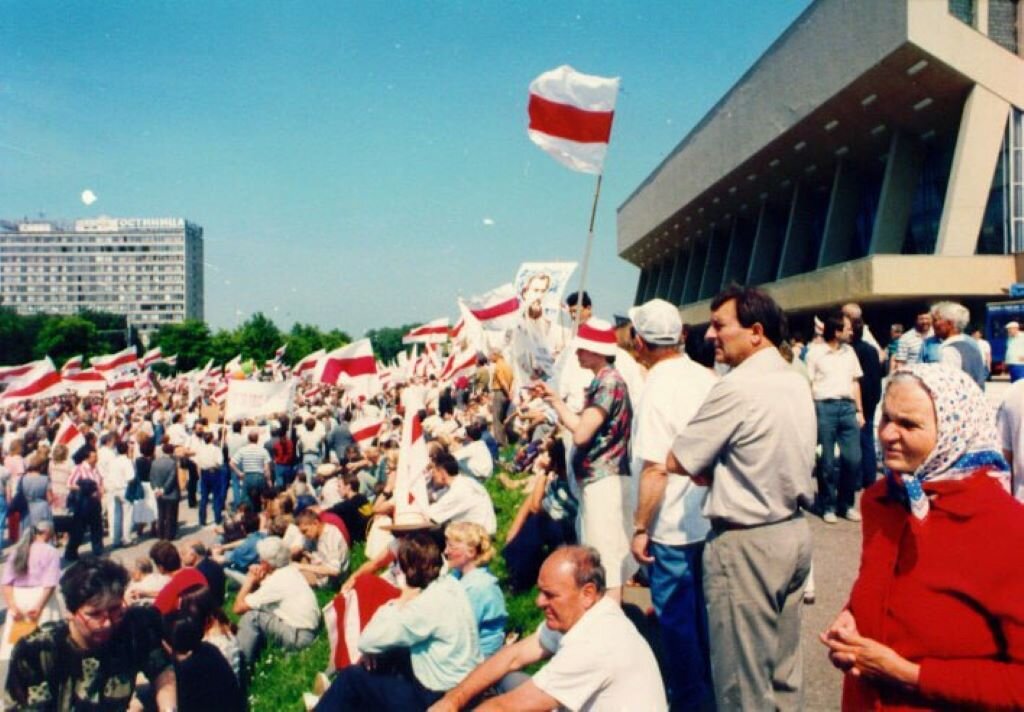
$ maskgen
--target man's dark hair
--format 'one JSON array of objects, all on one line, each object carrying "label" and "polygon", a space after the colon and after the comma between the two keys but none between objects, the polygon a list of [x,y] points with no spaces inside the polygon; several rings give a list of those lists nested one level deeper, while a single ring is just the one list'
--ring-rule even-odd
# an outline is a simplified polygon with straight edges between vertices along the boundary
[{"label": "man's dark hair", "polygon": [[[572,307],[576,306],[580,301],[580,292],[571,292],[566,298],[566,302],[567,306]],[[582,308],[592,308],[592,302],[588,292],[584,291],[582,293]]]},{"label": "man's dark hair", "polygon": [[74,613],[87,603],[97,598],[122,599],[129,579],[128,572],[118,563],[110,559],[87,556],[82,558],[64,573],[60,581],[60,586],[67,610]]},{"label": "man's dark hair", "polygon": [[181,562],[180,555],[177,549],[171,542],[165,540],[161,540],[154,543],[151,547],[149,553],[149,557],[159,568],[168,573],[176,571],[181,568]]},{"label": "man's dark hair", "polygon": [[440,452],[434,460],[434,465],[443,469],[447,472],[449,476],[457,476],[459,473],[459,465],[457,460],[454,456],[447,452]]},{"label": "man's dark hair", "polygon": [[346,472],[339,476],[342,482],[353,491],[358,492],[360,485],[358,474],[354,472]]},{"label": "man's dark hair", "polygon": [[823,337],[826,342],[834,340],[838,334],[842,332],[845,326],[844,315],[837,311],[827,315],[823,323]]},{"label": "man's dark hair", "polygon": [[864,340],[863,339],[865,325],[863,319],[851,319],[852,336],[851,341],[856,344]]},{"label": "man's dark hair", "polygon": [[443,562],[441,548],[433,537],[428,532],[413,532],[401,538],[397,556],[399,565],[408,585],[417,588],[424,588],[435,580],[439,576]]},{"label": "man's dark hair", "polygon": [[468,424],[465,428],[466,434],[469,439],[473,441],[479,440],[482,436],[483,428],[476,422]]},{"label": "man's dark hair", "polygon": [[175,654],[183,654],[195,652],[202,642],[203,628],[201,623],[185,612],[178,609],[162,617],[163,639]]},{"label": "man's dark hair", "polygon": [[786,315],[782,309],[768,293],[756,287],[743,286],[733,283],[715,296],[711,303],[711,311],[717,310],[729,300],[735,300],[738,321],[745,328],[750,328],[756,323],[760,323],[767,339],[777,346],[787,336],[788,330]]}]

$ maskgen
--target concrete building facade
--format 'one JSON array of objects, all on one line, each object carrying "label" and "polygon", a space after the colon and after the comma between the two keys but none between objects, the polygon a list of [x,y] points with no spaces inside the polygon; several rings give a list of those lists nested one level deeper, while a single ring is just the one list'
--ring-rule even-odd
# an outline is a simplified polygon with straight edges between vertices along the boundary
[{"label": "concrete building facade", "polygon": [[1021,167],[1024,142],[1024,4],[1018,0],[817,0],[803,13],[618,209],[618,255],[641,268],[636,303],[658,296],[679,305],[685,322],[707,322],[710,297],[731,281],[764,286],[791,313],[807,315],[852,300],[885,314],[943,298],[958,298],[975,305],[1004,296],[1010,283],[1024,281],[1024,174]]},{"label": "concrete building facade", "polygon": [[20,313],[48,313],[69,314],[84,309],[101,310],[126,315],[130,325],[146,335],[165,323],[180,322],[187,318],[203,319],[204,309],[203,262],[203,229],[181,218],[111,218],[103,217],[66,223],[48,220],[0,221],[0,303],[12,307]]}]

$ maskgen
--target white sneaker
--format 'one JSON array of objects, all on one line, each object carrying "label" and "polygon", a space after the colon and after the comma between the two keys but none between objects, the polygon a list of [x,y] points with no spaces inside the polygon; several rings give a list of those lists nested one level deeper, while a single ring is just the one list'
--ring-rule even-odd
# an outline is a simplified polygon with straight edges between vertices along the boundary
[{"label": "white sneaker", "polygon": [[834,524],[838,522],[838,516],[833,512],[829,511],[824,514],[822,518],[825,523],[830,524]]},{"label": "white sneaker", "polygon": [[307,712],[312,712],[316,707],[319,701],[320,697],[311,693],[305,692],[307,693],[303,693],[303,701],[304,707]]},{"label": "white sneaker", "polygon": [[862,518],[861,513],[856,509],[851,508],[846,511],[844,518],[852,522],[861,522]]}]

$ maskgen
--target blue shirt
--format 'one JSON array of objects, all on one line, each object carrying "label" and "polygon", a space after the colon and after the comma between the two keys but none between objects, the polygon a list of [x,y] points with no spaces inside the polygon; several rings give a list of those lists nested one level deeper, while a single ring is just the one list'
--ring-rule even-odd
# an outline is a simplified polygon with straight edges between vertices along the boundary
[{"label": "blue shirt", "polygon": [[257,544],[267,536],[262,532],[255,532],[248,535],[239,546],[229,552],[226,558],[226,562],[229,567],[244,573],[248,571],[249,566],[258,562],[259,558],[257,550]]},{"label": "blue shirt", "polygon": [[468,597],[477,622],[481,654],[486,658],[497,652],[503,646],[507,616],[507,611],[504,599],[496,577],[485,567],[478,567],[463,576],[460,571],[452,571],[452,576],[459,580]]}]

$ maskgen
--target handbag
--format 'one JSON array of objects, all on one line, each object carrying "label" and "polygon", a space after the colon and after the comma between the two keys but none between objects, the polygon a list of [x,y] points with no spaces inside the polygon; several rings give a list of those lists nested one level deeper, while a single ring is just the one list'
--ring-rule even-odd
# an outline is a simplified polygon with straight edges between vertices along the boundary
[{"label": "handbag", "polygon": [[22,476],[18,480],[15,494],[12,498],[8,507],[8,511],[16,513],[23,517],[27,515],[28,509],[28,503],[23,490]]},{"label": "handbag", "polygon": [[144,492],[142,482],[138,477],[134,477],[127,485],[125,493],[125,499],[129,502],[133,503],[144,498]]}]

